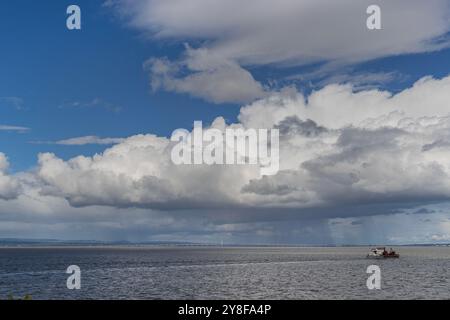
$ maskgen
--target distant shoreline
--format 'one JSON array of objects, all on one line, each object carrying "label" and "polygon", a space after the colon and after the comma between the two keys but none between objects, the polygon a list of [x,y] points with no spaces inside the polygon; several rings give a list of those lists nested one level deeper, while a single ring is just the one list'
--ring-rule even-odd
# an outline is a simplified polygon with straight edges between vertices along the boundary
[{"label": "distant shoreline", "polygon": [[322,245],[300,244],[216,244],[180,242],[135,242],[117,241],[111,242],[75,240],[70,241],[49,239],[0,239],[0,249],[9,248],[21,248],[25,249],[30,248],[144,248],[148,247],[161,248],[190,248],[194,247],[201,248],[321,248],[372,247],[376,247],[380,246],[385,247],[450,247],[450,243],[420,244],[352,244],[339,245],[327,244]]}]

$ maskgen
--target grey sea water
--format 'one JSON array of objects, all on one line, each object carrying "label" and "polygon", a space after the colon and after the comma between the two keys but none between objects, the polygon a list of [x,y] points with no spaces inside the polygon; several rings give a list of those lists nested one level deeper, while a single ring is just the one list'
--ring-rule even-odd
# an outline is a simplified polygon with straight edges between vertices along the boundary
[{"label": "grey sea water", "polygon": [[[383,260],[369,260],[365,258],[368,248],[280,248],[276,247],[246,248],[183,247],[132,247],[94,247],[0,248],[0,300],[12,294],[18,297],[30,293],[34,299],[450,299],[450,247],[404,247],[396,248],[401,254],[401,259]],[[366,286],[366,268],[372,264],[380,265],[382,275],[382,290],[368,290]],[[82,290],[69,290],[65,287],[68,275],[64,272],[69,265],[79,265],[82,273]]]}]

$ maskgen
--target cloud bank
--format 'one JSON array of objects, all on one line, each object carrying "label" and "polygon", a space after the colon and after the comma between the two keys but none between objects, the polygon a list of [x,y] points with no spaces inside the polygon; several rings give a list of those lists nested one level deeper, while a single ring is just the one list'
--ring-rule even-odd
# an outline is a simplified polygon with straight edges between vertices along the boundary
[{"label": "cloud bank", "polygon": [[[284,212],[302,217],[329,217],[346,215],[383,214],[393,208],[408,208],[418,204],[450,200],[450,168],[448,161],[450,154],[450,116],[448,106],[450,87],[450,77],[441,79],[425,78],[418,81],[414,86],[394,95],[386,91],[372,90],[354,92],[350,85],[330,85],[306,97],[297,92],[284,92],[257,101],[242,108],[239,117],[239,123],[226,124],[223,118],[218,118],[210,125],[224,131],[228,126],[247,128],[278,128],[280,132],[280,172],[274,176],[262,177],[258,165],[186,165],[176,166],[171,162],[170,154],[173,144],[169,139],[149,134],[130,137],[92,157],[80,156],[65,161],[50,153],[40,154],[37,167],[28,180],[21,179],[21,183],[38,190],[40,194],[66,199],[73,207],[106,206],[118,208],[145,208],[173,212],[179,210],[206,210],[210,214],[227,215],[226,211],[246,212]],[[17,196],[17,182],[6,174],[7,162],[3,155],[1,193],[5,199]]]}]

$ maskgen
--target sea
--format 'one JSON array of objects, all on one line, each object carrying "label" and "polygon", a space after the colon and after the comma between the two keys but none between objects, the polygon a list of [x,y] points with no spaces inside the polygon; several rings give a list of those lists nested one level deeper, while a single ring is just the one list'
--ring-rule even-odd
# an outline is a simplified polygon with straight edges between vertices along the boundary
[{"label": "sea", "polygon": [[[89,246],[69,247],[0,247],[0,299],[11,297],[20,298],[30,294],[33,300],[62,299],[99,299],[103,300],[118,299],[265,299],[269,300],[318,299],[450,299],[450,247],[427,246],[423,247],[398,247],[394,248],[400,255],[399,259],[372,260],[365,257],[370,247],[211,247],[189,246]],[[67,280],[72,275],[66,273],[68,266],[78,266],[80,271],[80,289],[68,289]],[[367,280],[372,274],[366,272],[371,265],[379,266],[380,288],[368,289]]]}]

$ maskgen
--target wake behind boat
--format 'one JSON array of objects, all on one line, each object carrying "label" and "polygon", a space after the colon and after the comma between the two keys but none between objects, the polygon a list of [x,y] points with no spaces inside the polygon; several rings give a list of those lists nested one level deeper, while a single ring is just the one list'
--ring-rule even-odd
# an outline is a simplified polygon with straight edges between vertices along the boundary
[{"label": "wake behind boat", "polygon": [[388,258],[398,258],[401,256],[391,248],[388,252],[385,247],[380,247],[378,248],[372,248],[368,254],[367,253],[367,258],[381,259]]}]

